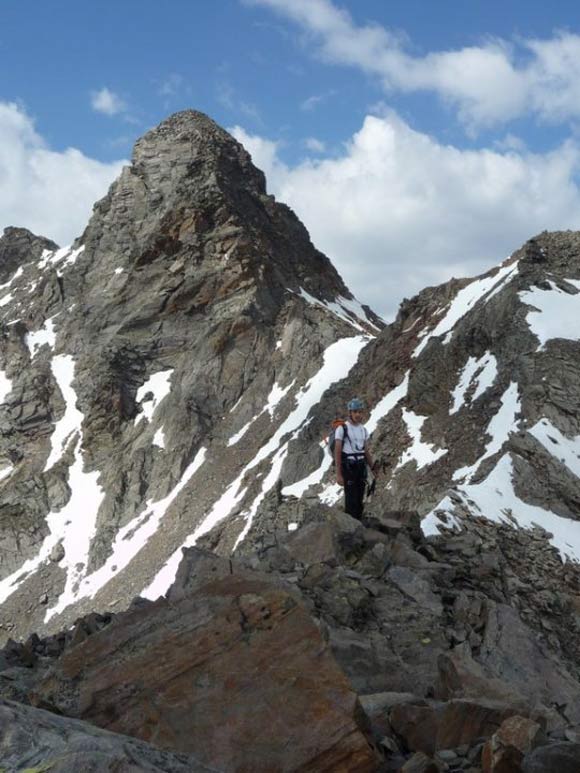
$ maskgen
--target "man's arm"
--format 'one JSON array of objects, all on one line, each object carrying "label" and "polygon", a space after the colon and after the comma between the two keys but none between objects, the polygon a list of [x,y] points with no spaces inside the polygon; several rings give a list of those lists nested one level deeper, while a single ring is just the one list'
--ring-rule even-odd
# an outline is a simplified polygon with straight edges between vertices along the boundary
[{"label": "man's arm", "polygon": [[344,485],[344,481],[342,469],[342,453],[343,441],[335,438],[335,461],[337,476],[337,481],[338,485],[342,486]]}]

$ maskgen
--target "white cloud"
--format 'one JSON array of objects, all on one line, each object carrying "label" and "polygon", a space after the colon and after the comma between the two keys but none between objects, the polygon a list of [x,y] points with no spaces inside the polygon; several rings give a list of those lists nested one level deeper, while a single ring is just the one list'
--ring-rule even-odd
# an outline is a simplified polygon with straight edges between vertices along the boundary
[{"label": "white cloud", "polygon": [[305,145],[307,149],[315,153],[323,153],[326,148],[325,143],[318,139],[313,137],[310,137],[305,140]]},{"label": "white cloud", "polygon": [[82,232],[89,218],[94,202],[105,194],[110,184],[119,173],[124,162],[102,163],[87,157],[73,147],[60,152],[52,151],[36,131],[32,120],[21,107],[13,103],[0,102],[0,230],[9,225],[25,227],[37,234],[49,237],[61,245],[69,243]]},{"label": "white cloud", "polygon": [[127,107],[124,101],[116,94],[106,87],[104,87],[98,91],[91,93],[91,105],[94,111],[111,116],[126,112]]},{"label": "white cloud", "polygon": [[315,109],[324,99],[323,95],[313,95],[301,102],[300,108],[305,111],[311,111]]},{"label": "white cloud", "polygon": [[345,146],[341,156],[330,159],[310,159],[292,168],[281,162],[277,143],[248,133],[238,126],[232,130],[267,175],[269,190],[293,208],[306,225],[316,246],[329,256],[353,292],[379,312],[391,316],[403,297],[412,295],[427,285],[443,282],[453,276],[469,276],[494,266],[538,231],[580,227],[580,192],[574,178],[580,167],[580,148],[570,141],[550,153],[539,155],[520,150],[460,150],[413,130],[394,113],[367,116],[361,128]]},{"label": "white cloud", "polygon": [[266,7],[288,18],[310,33],[320,56],[327,62],[355,67],[380,79],[385,91],[397,90],[407,92],[425,90],[434,92],[457,109],[461,119],[471,129],[502,124],[528,113],[550,122],[580,118],[580,36],[565,31],[545,40],[519,39],[512,42],[492,40],[479,45],[449,51],[431,52],[424,56],[414,56],[406,52],[404,39],[378,24],[357,25],[348,12],[337,7],[329,0],[244,0],[246,4]]}]

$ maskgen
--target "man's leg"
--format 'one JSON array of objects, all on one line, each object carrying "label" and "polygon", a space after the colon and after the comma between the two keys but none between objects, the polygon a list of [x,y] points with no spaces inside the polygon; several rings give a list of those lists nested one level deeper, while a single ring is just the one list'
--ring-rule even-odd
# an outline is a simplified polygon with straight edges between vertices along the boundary
[{"label": "man's leg", "polygon": [[343,467],[343,473],[345,484],[345,512],[355,518],[360,519],[362,517],[364,489],[364,465],[347,462]]},{"label": "man's leg", "polygon": [[357,507],[358,513],[356,517],[362,519],[364,507],[364,498],[366,486],[366,468],[365,464],[359,464],[357,472],[357,486],[356,490],[357,500]]}]

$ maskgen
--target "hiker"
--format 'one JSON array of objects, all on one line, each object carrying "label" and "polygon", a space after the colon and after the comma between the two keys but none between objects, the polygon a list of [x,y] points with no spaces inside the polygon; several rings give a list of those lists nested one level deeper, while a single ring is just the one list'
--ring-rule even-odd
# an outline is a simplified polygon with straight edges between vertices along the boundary
[{"label": "hiker", "polygon": [[362,422],[364,404],[360,399],[354,398],[348,404],[349,417],[346,423],[339,425],[335,432],[335,460],[338,485],[343,486],[345,491],[345,511],[355,518],[361,520],[363,512],[363,501],[367,477],[367,465],[374,470],[374,465],[368,449],[369,434]]}]

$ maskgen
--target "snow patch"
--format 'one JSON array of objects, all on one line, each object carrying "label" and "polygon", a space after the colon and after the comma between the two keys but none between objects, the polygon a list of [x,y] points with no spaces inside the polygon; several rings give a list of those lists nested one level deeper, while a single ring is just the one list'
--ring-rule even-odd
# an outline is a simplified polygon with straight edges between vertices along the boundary
[{"label": "snow patch", "polygon": [[472,480],[482,462],[500,451],[512,432],[517,431],[519,423],[517,417],[521,410],[518,385],[516,382],[512,382],[501,398],[501,407],[489,423],[486,434],[491,437],[482,456],[473,465],[464,467],[456,470],[453,476],[454,481],[464,479],[468,483]]},{"label": "snow patch", "polygon": [[[141,403],[142,412],[135,419],[135,424],[144,418],[150,422],[156,409],[156,408],[169,393],[171,388],[170,383],[170,379],[174,369],[171,369],[154,373],[138,390],[136,396],[137,402]],[[150,391],[153,397],[143,402],[144,398]]]},{"label": "snow patch", "polygon": [[323,308],[342,320],[349,324],[361,333],[367,333],[366,329],[359,323],[362,322],[378,331],[379,329],[368,317],[361,304],[355,299],[347,299],[339,295],[335,301],[323,301],[314,297],[301,287],[299,294],[305,301],[311,305],[318,306]]},{"label": "snow patch", "polygon": [[269,412],[271,419],[273,417],[275,410],[284,397],[295,384],[295,379],[286,387],[282,388],[275,382],[268,396],[266,405],[263,410]]},{"label": "snow patch", "polygon": [[179,481],[165,497],[157,501],[149,500],[146,504],[143,512],[122,528],[117,534],[113,543],[111,554],[103,565],[93,573],[85,577],[77,590],[73,600],[77,601],[81,598],[92,597],[116,575],[125,568],[144,547],[157,530],[170,506],[204,463],[207,452],[205,448],[201,448],[191,463],[184,471]]},{"label": "snow patch", "polygon": [[72,386],[74,375],[74,361],[71,355],[59,355],[54,357],[51,363],[53,375],[58,385],[65,403],[65,413],[56,425],[51,437],[51,452],[44,468],[45,472],[51,468],[63,455],[65,448],[73,433],[80,433],[83,415],[76,407],[76,395]]},{"label": "snow patch", "polygon": [[[457,489],[457,496],[461,499],[464,507],[475,514],[496,522],[511,522],[513,518],[521,528],[531,529],[537,525],[553,535],[550,539],[551,544],[559,550],[564,559],[580,560],[580,522],[559,516],[538,506],[531,505],[523,501],[516,495],[513,485],[513,463],[511,454],[507,453],[503,455],[493,470],[483,482],[465,485]],[[442,513],[451,518],[452,524],[460,524],[454,515],[455,504],[447,497],[422,520],[422,530],[426,536],[438,534],[444,526],[449,526],[438,514]]]},{"label": "snow patch", "polygon": [[1,284],[0,285],[0,292],[7,288],[17,279],[23,274],[23,270],[22,266],[20,266],[15,273],[8,282]]},{"label": "snow patch", "polygon": [[0,370],[0,404],[3,404],[10,393],[12,389],[12,381],[8,378],[3,370]]},{"label": "snow patch", "polygon": [[7,465],[9,466],[0,469],[0,481],[1,481],[9,476],[12,472],[14,468],[12,464]]},{"label": "snow patch", "polygon": [[[539,350],[544,350],[546,343],[550,340],[558,338],[570,340],[580,340],[580,329],[577,322],[580,317],[580,293],[571,294],[561,290],[554,282],[550,282],[550,291],[536,287],[519,293],[520,299],[527,305],[532,306],[526,317],[527,323],[531,331],[540,341]],[[575,280],[565,280],[573,284]]]},{"label": "snow patch", "polygon": [[[501,289],[517,274],[518,267],[516,263],[501,267],[494,275],[475,280],[459,291],[450,304],[445,315],[430,333],[423,338],[414,351],[413,357],[417,357],[423,350],[431,338],[441,336],[448,333],[452,333],[457,322],[474,307],[479,300],[484,298],[486,302]],[[449,342],[451,335],[445,342]]]},{"label": "snow patch", "polygon": [[409,372],[407,372],[399,385],[388,392],[375,406],[371,412],[368,420],[365,425],[370,435],[374,432],[380,420],[388,415],[389,412],[407,395],[409,380]]},{"label": "snow patch", "polygon": [[54,265],[62,263],[62,267],[74,264],[80,254],[84,251],[85,247],[84,245],[73,251],[69,245],[54,251],[44,250],[38,264],[39,269],[43,270],[49,265]]},{"label": "snow patch", "polygon": [[566,466],[574,475],[580,479],[580,436],[569,438],[565,436],[546,418],[541,418],[532,428],[528,430],[531,435],[537,439],[550,454]]},{"label": "snow patch", "polygon": [[25,341],[32,359],[36,354],[37,350],[47,343],[52,349],[56,341],[56,336],[53,323],[53,318],[49,318],[38,331],[33,331],[26,334]]},{"label": "snow patch", "polygon": [[228,440],[227,445],[229,448],[239,442],[249,429],[253,423],[257,420],[263,411],[256,415],[234,435]]},{"label": "snow patch", "polygon": [[161,426],[156,432],[153,438],[152,444],[157,446],[165,450],[165,445],[164,432]]},{"label": "snow patch", "polygon": [[209,531],[218,523],[226,517],[238,503],[246,492],[245,488],[240,490],[242,479],[245,471],[229,486],[213,507],[202,523],[170,557],[148,586],[139,594],[144,598],[155,600],[165,594],[175,579],[178,567],[182,557],[184,548],[193,546],[200,537]]},{"label": "snow patch", "polygon": [[470,401],[472,403],[488,389],[493,383],[497,375],[497,359],[489,352],[487,352],[478,359],[470,356],[461,373],[456,387],[453,393],[453,405],[450,410],[450,414],[456,413],[465,403],[465,394],[474,383],[476,387]]},{"label": "snow patch", "polygon": [[287,387],[282,388],[275,382],[269,394],[264,408],[257,414],[233,436],[227,442],[227,446],[231,447],[241,440],[251,426],[262,414],[267,411],[272,419],[276,408],[284,397],[294,385],[295,379]]},{"label": "snow patch", "polygon": [[395,469],[403,466],[411,461],[415,461],[418,470],[433,463],[447,453],[447,449],[440,449],[434,450],[432,445],[424,443],[421,439],[422,426],[428,417],[418,415],[404,407],[402,410],[402,416],[412,441],[411,446],[404,451]]},{"label": "snow patch", "polygon": [[[74,433],[76,442],[73,465],[69,468],[68,483],[71,494],[69,500],[61,510],[49,513],[46,519],[49,532],[36,556],[26,561],[13,574],[0,581],[0,604],[7,599],[25,580],[28,575],[49,559],[51,551],[58,543],[62,544],[65,554],[59,565],[66,573],[64,590],[54,606],[47,611],[45,619],[47,621],[75,600],[75,595],[88,563],[90,545],[94,536],[98,511],[105,494],[97,482],[99,471],[86,473],[83,468],[80,427],[82,416],[75,408],[76,400],[71,386],[74,366],[71,357],[63,355],[53,360],[53,371],[67,405],[64,417],[60,421],[53,435],[53,456],[59,456],[62,451],[54,436],[70,437],[70,427]],[[50,467],[50,458],[46,468]]]}]

